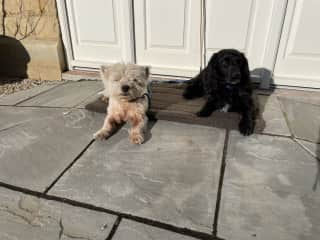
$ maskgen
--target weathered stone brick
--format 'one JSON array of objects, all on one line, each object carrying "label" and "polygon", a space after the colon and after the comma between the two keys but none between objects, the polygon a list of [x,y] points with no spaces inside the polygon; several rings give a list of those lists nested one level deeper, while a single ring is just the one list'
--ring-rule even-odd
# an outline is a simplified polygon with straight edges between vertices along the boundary
[{"label": "weathered stone brick", "polygon": [[5,0],[4,8],[6,13],[6,14],[11,15],[11,14],[15,14],[19,13],[21,5],[21,1],[19,0]]},{"label": "weathered stone brick", "polygon": [[39,15],[40,13],[40,5],[39,0],[22,0],[22,3],[24,15],[27,13],[29,15]]},{"label": "weathered stone brick", "polygon": [[56,4],[55,0],[38,0],[40,3],[40,8],[43,9],[44,9],[46,15],[52,15],[56,16],[57,15]]},{"label": "weathered stone brick", "polygon": [[45,40],[58,39],[60,35],[59,23],[56,17],[50,16],[41,16],[43,17],[35,16],[23,16],[18,18],[14,16],[6,17],[5,23],[6,27],[6,35],[14,37],[18,39],[26,39],[24,38],[33,39],[41,39]]},{"label": "weathered stone brick", "polygon": [[36,39],[55,39],[59,38],[60,34],[60,30],[58,20],[55,16],[48,16],[44,15],[46,16],[42,16],[39,20],[36,28],[34,34]]},{"label": "weathered stone brick", "polygon": [[33,38],[35,37],[35,33],[34,28],[38,24],[36,24],[38,17],[28,16],[19,16],[21,17],[13,16],[7,16],[5,20],[6,31],[6,35],[9,36],[17,38],[19,40],[26,38]]}]

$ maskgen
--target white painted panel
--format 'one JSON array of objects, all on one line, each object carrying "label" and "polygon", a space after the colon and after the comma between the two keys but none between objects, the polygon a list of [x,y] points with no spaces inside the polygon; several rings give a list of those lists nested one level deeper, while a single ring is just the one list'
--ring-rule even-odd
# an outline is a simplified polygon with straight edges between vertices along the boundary
[{"label": "white painted panel", "polygon": [[191,76],[199,71],[201,63],[201,1],[187,0],[134,0],[135,18],[135,29],[136,59],[137,63],[152,66],[152,73],[170,75]]},{"label": "white painted panel", "polygon": [[[114,7],[115,7],[112,0],[103,0],[95,1],[94,6],[94,11],[88,8],[87,3],[89,1],[73,0],[72,2],[74,18],[75,22],[75,31],[77,35],[77,39],[79,44],[93,44],[98,43],[102,45],[114,44],[115,45],[118,43],[117,38],[116,13]],[[100,24],[102,24],[101,20],[107,16],[107,21],[103,21],[103,27],[104,28],[99,27]],[[92,25],[92,23],[100,23],[99,25]]]},{"label": "white painted panel", "polygon": [[239,1],[229,0],[209,0],[206,5],[207,11],[207,36],[207,49],[215,49],[230,48],[232,46],[240,50],[245,50],[247,42],[247,37],[249,37],[249,29],[250,18],[253,12],[252,9],[254,7],[253,0],[243,0]]},{"label": "white painted panel", "polygon": [[244,52],[248,59],[250,68],[254,77],[262,78],[270,75],[265,72],[273,70],[274,63],[276,56],[278,46],[278,42],[280,38],[284,13],[285,15],[286,0],[270,0],[266,1],[254,0],[206,0],[206,40],[205,44],[206,48],[206,61],[208,62],[213,53],[225,48],[234,48]]},{"label": "white painted panel", "polygon": [[133,61],[132,32],[131,26],[132,22],[131,7],[131,0],[66,0],[70,32],[74,58],[72,62],[74,66],[87,67],[87,65],[83,65],[84,62],[91,62],[90,67],[98,67],[101,63],[123,61]]},{"label": "white painted panel", "polygon": [[275,70],[275,76],[276,84],[296,86],[320,88],[320,30],[319,26],[320,20],[320,0],[289,0],[281,39],[279,49]]},{"label": "white painted panel", "polygon": [[[183,48],[185,36],[184,37],[186,20],[185,19],[187,8],[185,0],[175,0],[177,5],[179,5],[179,8],[168,8],[168,7],[172,1],[167,0],[158,1],[154,0],[150,2],[146,1],[146,13],[147,37],[147,47],[150,48],[159,47],[166,48],[170,47],[177,48]],[[164,21],[168,21],[164,32],[158,29],[163,29]],[[170,20],[175,19],[174,25],[170,23]]]}]

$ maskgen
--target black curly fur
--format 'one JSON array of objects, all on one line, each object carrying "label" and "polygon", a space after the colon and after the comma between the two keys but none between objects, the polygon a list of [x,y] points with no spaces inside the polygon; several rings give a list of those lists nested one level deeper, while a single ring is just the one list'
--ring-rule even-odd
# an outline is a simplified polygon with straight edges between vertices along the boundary
[{"label": "black curly fur", "polygon": [[228,110],[238,112],[242,115],[239,125],[240,132],[244,135],[248,135],[252,134],[254,130],[256,110],[252,96],[252,88],[250,78],[250,74],[247,60],[244,54],[234,49],[224,49],[214,54],[211,58],[206,68],[188,82],[187,86],[183,94],[184,98],[189,99],[205,96],[207,100],[203,107],[197,114],[200,117],[205,117],[210,116],[212,112],[225,106],[225,104],[229,104],[232,107]]}]

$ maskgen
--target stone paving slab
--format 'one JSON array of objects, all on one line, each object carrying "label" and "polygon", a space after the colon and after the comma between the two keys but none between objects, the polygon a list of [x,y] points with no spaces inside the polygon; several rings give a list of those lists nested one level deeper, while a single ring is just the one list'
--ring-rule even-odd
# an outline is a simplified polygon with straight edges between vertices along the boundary
[{"label": "stone paving slab", "polygon": [[40,106],[45,107],[43,106],[52,107],[73,107],[79,104],[83,101],[97,92],[102,89],[102,81],[81,81],[79,82],[69,82],[49,91],[29,100],[18,105],[21,106]]},{"label": "stone paving slab", "polygon": [[[0,112],[1,117],[0,124],[0,181],[10,184],[39,191],[44,191],[67,166],[85,147],[92,140],[92,135],[100,126],[103,121],[103,115],[88,112],[85,110],[74,110],[66,112],[66,109],[47,109],[41,108],[37,109],[24,107],[25,108],[1,107]],[[2,117],[6,119],[3,123]]]},{"label": "stone paving slab", "polygon": [[233,131],[230,135],[226,164],[218,227],[218,236],[228,239],[246,240],[251,239],[268,240],[272,239],[291,240],[299,240],[303,239],[314,240],[319,239],[320,233],[320,186],[315,187],[315,181],[318,181],[319,168],[317,166],[317,160],[309,154],[291,139],[259,135],[254,135],[248,138],[243,137]]},{"label": "stone paving slab", "polygon": [[290,136],[291,134],[286,122],[284,115],[282,112],[280,104],[276,96],[277,95],[273,95],[267,96],[259,95],[258,98],[259,103],[260,119],[262,119],[264,127],[264,128],[259,132],[279,135]]},{"label": "stone paving slab", "polygon": [[32,121],[38,121],[47,117],[55,113],[57,111],[53,109],[40,110],[37,108],[28,108],[14,107],[10,107],[0,106],[0,111],[1,115],[0,120],[0,131],[2,131],[6,129],[14,127],[17,125],[25,124]]},{"label": "stone paving slab", "polygon": [[313,142],[320,143],[320,105],[310,104],[287,98],[280,98],[283,109],[286,114],[287,119],[292,132],[295,137],[305,140],[308,140]]},{"label": "stone paving slab", "polygon": [[113,240],[168,240],[195,240],[195,238],[194,238],[176,233],[161,229],[143,224],[135,222],[128,220],[122,220],[115,234],[112,239]]},{"label": "stone paving slab", "polygon": [[49,84],[44,84],[33,88],[7,95],[4,95],[0,97],[0,105],[14,105],[30,98],[49,90],[53,88],[58,86],[59,84],[63,84],[62,82],[60,83]]},{"label": "stone paving slab", "polygon": [[84,239],[97,240],[105,240],[109,234],[117,217],[107,214],[88,210],[53,201],[41,199],[27,195],[2,188],[0,188],[0,240],[49,240],[80,240]]},{"label": "stone paving slab", "polygon": [[127,131],[123,129],[106,141],[96,141],[67,173],[60,179],[49,193],[63,197],[89,203],[106,208],[155,220],[178,226],[211,233],[216,202],[216,198],[225,132],[221,129],[162,121],[158,121],[151,130],[151,137],[144,145],[137,146],[129,143]]}]

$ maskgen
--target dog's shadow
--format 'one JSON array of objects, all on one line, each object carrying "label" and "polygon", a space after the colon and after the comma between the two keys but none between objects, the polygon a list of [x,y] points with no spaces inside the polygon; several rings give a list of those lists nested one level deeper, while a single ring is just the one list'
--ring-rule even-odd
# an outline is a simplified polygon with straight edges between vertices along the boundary
[{"label": "dog's shadow", "polygon": [[[103,100],[103,98],[97,95],[96,99],[89,103],[85,105],[85,109],[92,112],[102,113],[107,114],[108,101]],[[149,112],[147,112],[148,121],[146,126],[144,130],[144,143],[148,142],[152,137],[152,131],[151,131],[157,120],[153,114]],[[107,139],[111,137],[124,128],[128,128],[130,127],[127,123],[122,123],[117,126],[112,133]]]}]

